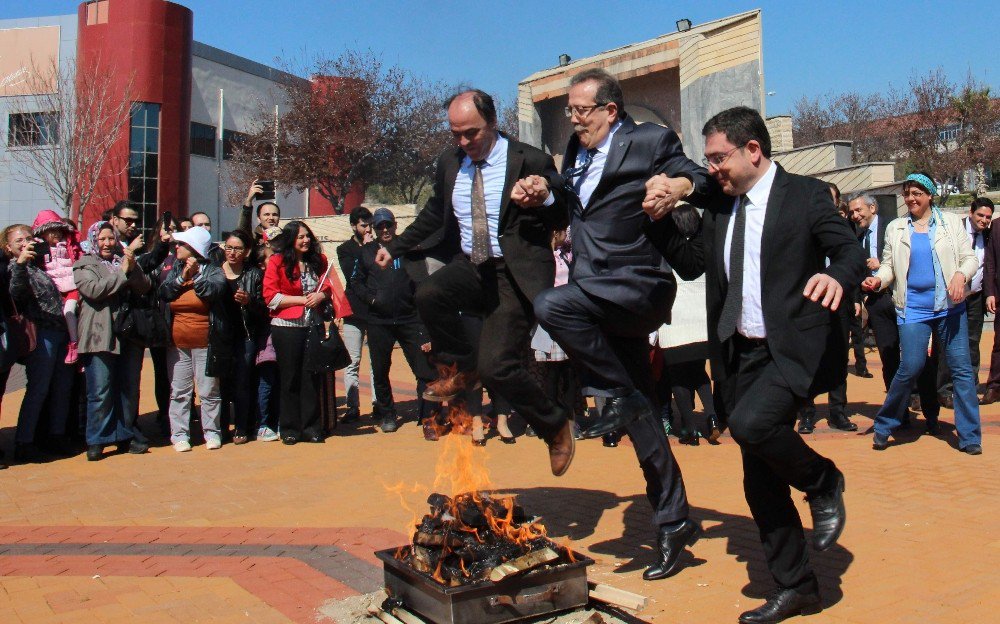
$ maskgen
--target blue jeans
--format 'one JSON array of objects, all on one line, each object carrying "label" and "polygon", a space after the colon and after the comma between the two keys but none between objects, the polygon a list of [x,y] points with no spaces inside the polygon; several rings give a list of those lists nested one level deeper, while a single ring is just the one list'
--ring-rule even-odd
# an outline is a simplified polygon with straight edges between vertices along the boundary
[{"label": "blue jeans", "polygon": [[256,366],[259,381],[257,398],[259,419],[258,428],[266,426],[275,431],[278,427],[278,415],[280,408],[280,391],[277,362],[264,362]]},{"label": "blue jeans", "polygon": [[876,434],[888,437],[901,423],[909,403],[909,395],[925,364],[928,346],[932,331],[936,333],[952,375],[954,394],[955,424],[958,433],[960,449],[973,444],[981,444],[981,432],[979,407],[974,376],[970,357],[966,314],[962,311],[943,318],[899,325],[901,356],[900,366],[890,386],[884,403],[876,417],[874,427]]},{"label": "blue jeans", "polygon": [[27,384],[18,419],[15,437],[16,444],[28,444],[33,442],[36,429],[43,407],[47,405],[50,434],[61,435],[65,433],[73,376],[72,367],[64,363],[69,334],[65,331],[38,327],[36,347],[25,359],[25,368]]},{"label": "blue jeans", "polygon": [[144,442],[144,438],[135,426],[135,416],[137,409],[143,349],[134,345],[121,343],[121,355],[106,352],[83,355],[87,386],[87,411],[86,440],[88,445],[101,445],[118,443],[136,439]]}]

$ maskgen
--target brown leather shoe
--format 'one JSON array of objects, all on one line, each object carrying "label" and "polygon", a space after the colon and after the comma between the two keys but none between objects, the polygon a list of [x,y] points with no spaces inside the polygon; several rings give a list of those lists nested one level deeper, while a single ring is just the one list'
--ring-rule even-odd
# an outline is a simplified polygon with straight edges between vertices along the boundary
[{"label": "brown leather shoe", "polygon": [[459,371],[455,365],[439,367],[439,378],[435,381],[428,384],[422,395],[425,400],[438,403],[452,400],[460,393],[468,389],[477,389],[481,385],[479,376],[476,371]]},{"label": "brown leather shoe", "polygon": [[980,400],[980,404],[985,405],[995,403],[1000,401],[1000,388],[988,388]]},{"label": "brown leather shoe", "polygon": [[551,471],[554,476],[562,476],[568,469],[574,456],[575,450],[575,439],[573,433],[573,422],[567,419],[562,427],[552,440],[547,441],[549,451]]}]

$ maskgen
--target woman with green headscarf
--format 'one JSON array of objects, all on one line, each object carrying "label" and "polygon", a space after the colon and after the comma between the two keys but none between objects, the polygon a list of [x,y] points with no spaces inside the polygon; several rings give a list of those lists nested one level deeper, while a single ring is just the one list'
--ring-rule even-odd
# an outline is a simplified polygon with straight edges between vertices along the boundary
[{"label": "woman with green headscarf", "polygon": [[[882,261],[876,275],[865,279],[861,287],[870,292],[892,287],[900,338],[901,358],[900,365],[875,420],[873,446],[876,451],[887,448],[890,436],[901,423],[909,402],[909,394],[927,359],[927,346],[933,333],[937,335],[953,377],[955,418],[960,450],[973,455],[982,453],[980,420],[976,383],[970,360],[965,298],[969,292],[969,285],[978,268],[978,261],[960,217],[940,210],[933,202],[936,186],[928,174],[916,173],[908,176],[903,185],[903,198],[909,214],[894,220],[886,227]],[[924,406],[928,432],[936,435],[938,428],[937,418],[929,413],[929,406]]]}]

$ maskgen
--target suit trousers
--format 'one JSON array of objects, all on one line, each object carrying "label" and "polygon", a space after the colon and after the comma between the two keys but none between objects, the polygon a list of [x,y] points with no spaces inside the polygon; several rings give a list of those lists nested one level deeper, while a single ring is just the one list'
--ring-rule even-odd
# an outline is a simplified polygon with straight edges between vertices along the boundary
[{"label": "suit trousers", "polygon": [[[375,392],[375,418],[396,418],[396,410],[389,376],[394,345],[398,342],[416,380],[418,398],[422,394],[427,383],[433,380],[434,374],[425,354],[421,349],[421,345],[424,340],[419,323],[414,320],[408,323],[392,324],[369,323],[367,327],[370,353]],[[420,414],[420,421],[426,415]]]},{"label": "suit trousers", "polygon": [[[584,395],[613,397],[623,389],[638,389],[649,397],[653,397],[652,371],[650,366],[647,321],[628,317],[623,308],[609,302],[603,302],[586,294],[574,282],[544,291],[535,299],[535,309],[540,323],[569,356],[570,361],[585,373]],[[634,422],[626,427],[645,478],[647,497],[654,511],[654,524],[661,525],[687,519],[689,510],[682,475],[670,448],[663,425],[656,413],[650,417]]]},{"label": "suit trousers", "polygon": [[769,570],[778,586],[809,594],[818,590],[817,580],[810,566],[802,523],[791,497],[791,487],[811,495],[822,492],[834,484],[837,473],[834,463],[811,449],[794,429],[795,416],[807,399],[795,395],[784,380],[765,343],[748,340],[736,335],[734,359],[736,403],[729,420],[731,434],[741,448],[743,462],[745,496],[761,537]]},{"label": "suit trousers", "polygon": [[[850,343],[854,354],[856,371],[867,371],[867,361],[865,352],[864,335],[860,316],[855,316],[849,313],[848,320]],[[851,310],[854,305],[847,305],[840,308],[843,310]]]},{"label": "suit trousers", "polygon": [[[478,369],[483,382],[493,391],[503,396],[543,439],[551,439],[563,426],[568,416],[537,384],[527,370],[525,359],[529,351],[530,332],[534,319],[531,303],[519,288],[502,258],[495,258],[477,267],[464,254],[460,254],[445,266],[437,270],[418,286],[415,299],[421,319],[430,336],[434,354],[440,363],[457,365],[460,370]],[[477,350],[462,319],[461,312],[482,316],[484,322]]]},{"label": "suit trousers", "polygon": [[[968,329],[969,349],[969,354],[974,376],[974,381],[978,386],[978,380],[980,368],[980,343],[984,324],[985,310],[985,293],[981,291],[970,295],[965,299]],[[948,365],[944,349],[940,349],[938,354],[937,389],[939,394],[951,393],[953,388],[951,370]]]}]

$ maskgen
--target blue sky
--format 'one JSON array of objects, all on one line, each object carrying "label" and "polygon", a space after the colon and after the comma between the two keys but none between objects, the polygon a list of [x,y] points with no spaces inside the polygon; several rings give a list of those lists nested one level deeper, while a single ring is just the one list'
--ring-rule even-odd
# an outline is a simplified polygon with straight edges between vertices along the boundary
[{"label": "blue sky", "polygon": [[[556,65],[561,52],[579,58],[674,31],[676,19],[687,17],[696,24],[756,8],[763,10],[765,85],[768,92],[767,115],[787,113],[798,98],[848,90],[872,92],[907,84],[910,76],[939,66],[958,81],[970,71],[1000,95],[1000,38],[994,30],[1000,10],[995,0],[945,2],[882,0],[821,2],[780,0],[751,3],[729,0],[600,2],[591,0],[486,2],[357,0],[180,0],[195,13],[195,39],[270,65],[277,58],[317,52],[336,54],[346,48],[370,48],[382,54],[386,62],[399,64],[427,78],[475,85],[508,100],[513,99],[518,81],[535,71]],[[59,0],[3,0],[0,4],[0,19],[74,13],[78,2]]]}]

